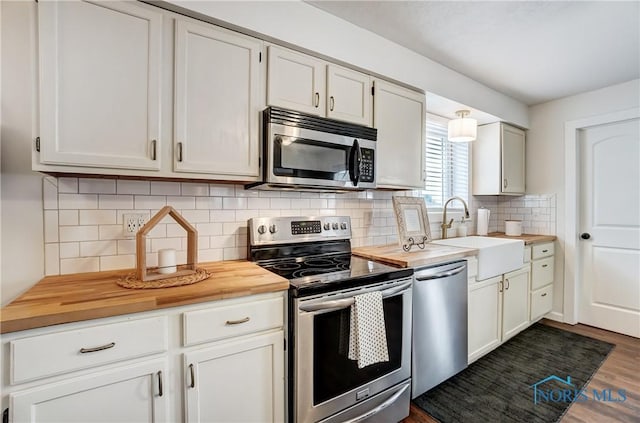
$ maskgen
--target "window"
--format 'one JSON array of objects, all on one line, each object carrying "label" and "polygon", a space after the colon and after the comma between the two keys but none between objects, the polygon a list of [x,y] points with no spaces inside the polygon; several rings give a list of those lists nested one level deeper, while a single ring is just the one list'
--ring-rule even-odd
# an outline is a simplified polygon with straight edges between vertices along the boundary
[{"label": "window", "polygon": [[[468,203],[469,191],[469,143],[452,143],[447,140],[447,121],[437,116],[427,115],[426,174],[425,196],[427,207],[431,210],[437,209],[441,210],[445,201],[452,196],[458,196],[462,198]],[[451,204],[454,209],[463,209],[459,201]]]}]

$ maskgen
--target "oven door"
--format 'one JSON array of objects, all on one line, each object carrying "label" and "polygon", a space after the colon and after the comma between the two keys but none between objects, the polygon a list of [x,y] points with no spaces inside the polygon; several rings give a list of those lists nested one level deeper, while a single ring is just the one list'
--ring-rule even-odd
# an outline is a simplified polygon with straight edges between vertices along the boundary
[{"label": "oven door", "polygon": [[366,140],[308,129],[276,124],[270,124],[267,142],[268,171],[267,182],[291,185],[315,185],[329,188],[358,189],[375,188],[375,141]]},{"label": "oven door", "polygon": [[[365,287],[312,297],[299,298],[294,301],[294,328],[295,344],[293,369],[294,375],[293,405],[296,422],[316,422],[366,400],[410,378],[412,278],[371,285]],[[383,292],[383,306],[390,361],[375,364],[359,369],[356,361],[348,359],[348,352],[350,321],[350,307],[356,295],[378,290]]]}]

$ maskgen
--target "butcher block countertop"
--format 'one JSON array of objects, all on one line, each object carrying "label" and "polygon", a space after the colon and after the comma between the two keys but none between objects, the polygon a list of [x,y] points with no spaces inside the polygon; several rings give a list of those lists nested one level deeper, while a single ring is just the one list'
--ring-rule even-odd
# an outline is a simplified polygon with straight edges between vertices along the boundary
[{"label": "butcher block countertop", "polygon": [[210,278],[191,285],[175,287],[151,289],[129,289],[118,286],[115,282],[122,276],[130,273],[133,269],[45,277],[25,293],[0,310],[0,333],[5,333],[59,324],[114,316],[249,295],[287,290],[289,286],[288,280],[262,268],[251,262],[238,260],[204,263],[197,265],[213,274]]},{"label": "butcher block countertop", "polygon": [[456,247],[426,243],[424,250],[414,246],[410,252],[403,251],[402,247],[397,244],[377,246],[359,247],[352,249],[352,254],[372,260],[381,262],[399,267],[416,267],[438,263],[450,260],[473,256],[477,254],[477,249]]},{"label": "butcher block countertop", "polygon": [[555,241],[557,237],[552,235],[541,235],[527,234],[523,234],[519,236],[508,236],[504,233],[500,232],[493,232],[488,234],[488,236],[492,237],[510,239],[523,240],[526,246],[527,245],[538,243]]}]

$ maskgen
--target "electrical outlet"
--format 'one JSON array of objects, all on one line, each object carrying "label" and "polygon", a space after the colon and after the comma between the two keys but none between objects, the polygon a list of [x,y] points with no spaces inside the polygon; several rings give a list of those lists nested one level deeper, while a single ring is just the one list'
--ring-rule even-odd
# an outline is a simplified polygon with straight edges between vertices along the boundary
[{"label": "electrical outlet", "polygon": [[128,214],[123,214],[123,229],[125,236],[134,236],[138,231],[146,222],[146,215],[137,213],[132,213]]}]

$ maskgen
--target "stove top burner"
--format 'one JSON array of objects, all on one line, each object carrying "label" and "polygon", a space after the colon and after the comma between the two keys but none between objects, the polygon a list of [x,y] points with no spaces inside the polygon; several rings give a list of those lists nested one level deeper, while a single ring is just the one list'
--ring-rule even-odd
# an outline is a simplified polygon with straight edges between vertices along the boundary
[{"label": "stove top burner", "polygon": [[295,279],[315,275],[330,274],[336,272],[342,272],[350,269],[351,259],[351,254],[339,254],[337,255],[329,255],[308,257],[304,258],[282,259],[274,263],[265,264],[261,264],[261,266],[278,274],[288,279]]}]

